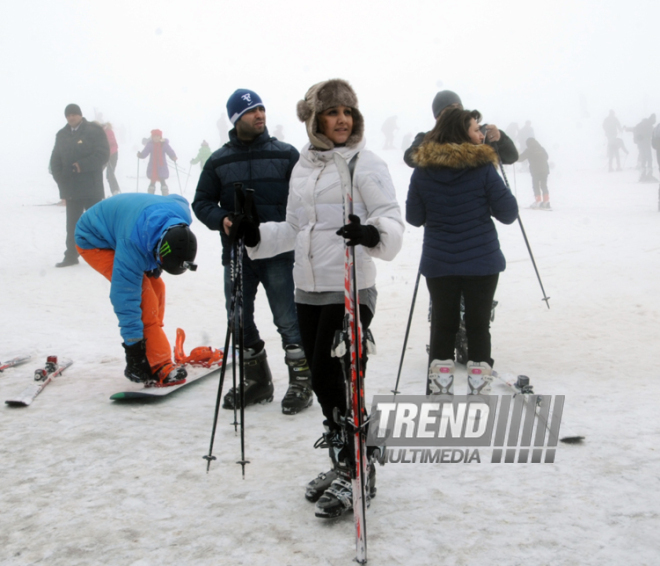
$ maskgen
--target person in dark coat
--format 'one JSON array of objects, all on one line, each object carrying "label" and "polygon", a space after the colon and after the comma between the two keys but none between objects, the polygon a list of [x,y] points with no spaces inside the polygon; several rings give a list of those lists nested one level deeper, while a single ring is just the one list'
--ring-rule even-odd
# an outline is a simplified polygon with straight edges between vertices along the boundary
[{"label": "person in dark coat", "polygon": [[109,159],[110,153],[108,140],[102,127],[85,119],[79,106],[75,104],[69,104],[65,109],[66,126],[57,132],[55,144],[50,161],[50,170],[59,188],[60,198],[66,200],[66,247],[64,258],[56,267],[66,267],[79,263],[74,234],[77,221],[85,211],[104,198],[103,169]]},{"label": "person in dark coat", "polygon": [[[518,158],[518,152],[514,142],[502,131],[492,124],[489,124],[482,127],[483,133],[485,137],[485,143],[491,146],[500,157],[503,164],[511,164],[516,162]],[[432,104],[432,109],[435,120],[437,121],[441,114],[448,109],[455,108],[463,109],[462,101],[458,95],[452,91],[446,90],[437,93]],[[411,167],[416,167],[413,157],[416,150],[424,140],[427,134],[423,132],[417,134],[412,144],[404,153],[404,160],[407,165]]]},{"label": "person in dark coat", "polygon": [[479,127],[480,113],[456,108],[444,113],[414,155],[416,167],[412,175],[406,205],[406,220],[415,227],[424,226],[424,239],[420,271],[426,278],[433,305],[430,348],[430,361],[427,389],[431,394],[453,394],[455,337],[459,328],[461,294],[465,304],[465,319],[468,347],[468,394],[488,393],[493,363],[489,328],[492,303],[500,272],[504,271],[506,265],[492,217],[506,224],[514,223],[519,213],[516,200],[497,172],[498,157],[493,147],[483,144],[484,136]]},{"label": "person in dark coat", "polygon": [[[223,249],[224,281],[226,308],[229,315],[232,286],[230,261],[232,245],[229,237],[234,213],[235,183],[243,183],[244,187],[254,189],[254,201],[260,222],[281,222],[285,220],[290,176],[300,154],[295,148],[270,136],[266,127],[266,111],[262,100],[254,91],[239,89],[232,94],[227,103],[227,110],[231,123],[236,127],[229,131],[229,140],[206,161],[198,183],[192,207],[196,217],[210,229],[219,231]],[[244,337],[246,365],[245,405],[272,401],[274,391],[264,343],[254,321],[254,304],[259,283],[264,287],[277,329],[281,337],[290,379],[289,388],[282,401],[282,411],[286,414],[294,414],[312,404],[311,376],[302,346],[295,305],[293,276],[294,252],[288,251],[267,259],[252,260],[244,253],[243,260]],[[236,401],[233,387],[225,397],[223,407],[232,410]]]},{"label": "person in dark coat", "polygon": [[530,208],[538,208],[550,210],[549,194],[547,184],[549,172],[548,153],[535,138],[528,138],[526,141],[526,148],[520,156],[519,161],[529,160],[529,168],[531,175],[535,200]]}]

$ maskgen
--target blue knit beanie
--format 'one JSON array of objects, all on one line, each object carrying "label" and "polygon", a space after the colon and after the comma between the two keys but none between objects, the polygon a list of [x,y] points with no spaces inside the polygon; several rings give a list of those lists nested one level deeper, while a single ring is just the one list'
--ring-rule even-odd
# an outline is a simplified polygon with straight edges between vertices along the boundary
[{"label": "blue knit beanie", "polygon": [[265,106],[258,94],[253,91],[246,89],[237,89],[229,98],[227,102],[227,112],[233,126],[244,113],[259,106]]}]

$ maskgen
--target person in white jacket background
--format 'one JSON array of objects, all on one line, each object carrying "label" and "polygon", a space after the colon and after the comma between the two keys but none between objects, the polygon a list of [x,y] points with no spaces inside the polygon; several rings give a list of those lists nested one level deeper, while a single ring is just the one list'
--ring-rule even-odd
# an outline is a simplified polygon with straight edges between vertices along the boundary
[{"label": "person in white jacket background", "polygon": [[[335,332],[341,329],[344,315],[344,241],[355,247],[361,321],[364,331],[369,327],[375,313],[377,296],[375,258],[391,261],[401,249],[404,227],[392,180],[385,162],[365,148],[364,122],[355,93],[346,80],[334,79],[313,85],[297,106],[298,118],[305,123],[310,143],[301,149],[300,158],[292,173],[285,222],[267,222],[254,229],[259,231],[246,239],[258,244],[247,249],[251,259],[267,258],[291,249],[295,250],[294,280],[296,287],[295,299],[300,329],[312,376],[312,386],[324,414],[325,442],[329,447],[334,469],[320,475],[307,486],[306,498],[316,503],[315,514],[320,517],[336,517],[352,507],[352,493],[346,458],[352,457],[347,441],[333,417],[335,407],[342,416],[346,413],[346,385],[339,359],[330,355]],[[336,152],[348,161],[359,153],[354,175],[354,214],[349,225],[344,225],[341,184],[333,156]],[[375,493],[375,468],[370,465],[370,492]]]}]

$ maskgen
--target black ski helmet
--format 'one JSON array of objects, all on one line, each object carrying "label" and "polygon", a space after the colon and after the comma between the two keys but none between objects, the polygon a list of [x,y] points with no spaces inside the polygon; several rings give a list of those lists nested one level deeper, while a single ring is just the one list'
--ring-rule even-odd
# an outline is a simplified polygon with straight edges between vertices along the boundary
[{"label": "black ski helmet", "polygon": [[195,236],[190,229],[188,225],[182,224],[172,226],[166,230],[162,237],[156,252],[157,260],[165,271],[171,274],[176,275],[181,274],[188,269],[195,271],[197,266],[193,262],[196,256],[197,248],[197,241]]}]

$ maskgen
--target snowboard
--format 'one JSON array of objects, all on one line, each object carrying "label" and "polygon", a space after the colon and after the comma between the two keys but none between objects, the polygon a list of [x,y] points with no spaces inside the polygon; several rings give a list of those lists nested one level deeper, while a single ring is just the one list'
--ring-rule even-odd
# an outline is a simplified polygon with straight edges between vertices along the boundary
[{"label": "snowboard", "polygon": [[[180,384],[167,387],[149,387],[136,383],[131,383],[128,389],[114,394],[110,396],[110,400],[117,401],[140,400],[146,400],[160,398],[168,396],[184,387],[220,371],[221,367],[221,362],[207,367],[184,364],[188,374],[185,382]],[[230,358],[227,368],[233,363]]]}]

